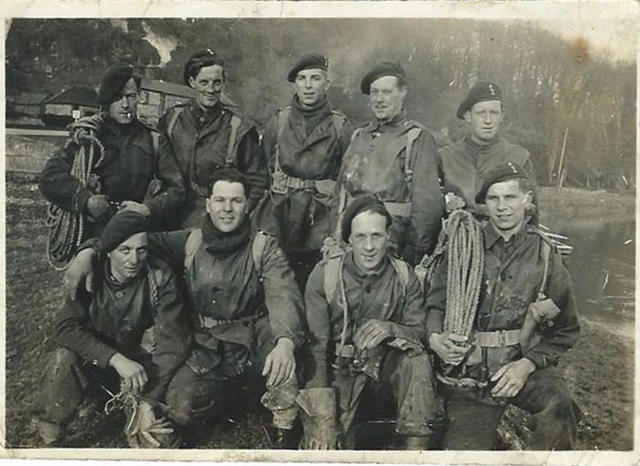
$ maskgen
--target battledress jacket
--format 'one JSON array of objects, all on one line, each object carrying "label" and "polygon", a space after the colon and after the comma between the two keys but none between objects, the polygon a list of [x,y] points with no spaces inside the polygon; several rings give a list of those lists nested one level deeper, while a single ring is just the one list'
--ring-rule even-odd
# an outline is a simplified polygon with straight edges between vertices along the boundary
[{"label": "battledress jacket", "polygon": [[[336,180],[342,160],[342,156],[349,142],[353,129],[345,114],[332,110],[328,103],[316,119],[297,107],[295,99],[291,106],[279,111],[268,123],[265,130],[263,146],[271,174],[278,168],[287,175],[302,180]],[[260,227],[278,236],[281,240],[285,249],[295,251],[320,249],[323,239],[330,235],[330,211],[332,204],[333,186],[330,193],[319,192],[316,188],[296,189],[289,187],[283,189],[274,182],[272,174],[269,194],[260,206]],[[318,121],[312,128],[308,127],[311,119]],[[280,132],[280,118],[285,118]]]},{"label": "battledress jacket", "polygon": [[[363,273],[354,262],[353,253],[349,252],[345,257],[342,273],[348,312],[348,323],[346,329],[345,344],[353,344],[353,335],[360,326],[372,319],[394,322],[396,336],[410,341],[414,346],[421,347],[424,339],[425,312],[423,299],[419,283],[414,273],[410,271],[406,291],[402,291],[403,285],[388,257],[384,259],[380,266],[371,273]],[[326,387],[331,383],[329,370],[333,361],[336,347],[341,340],[344,320],[344,309],[339,305],[337,297],[341,293],[339,280],[333,299],[329,303],[324,287],[326,259],[316,265],[309,278],[305,292],[305,308],[310,340],[308,357],[309,367],[304,368],[308,373],[307,387]]]},{"label": "battledress jacket", "polygon": [[[393,223],[390,229],[391,238],[397,248],[397,253],[405,260],[414,265],[427,252],[431,252],[436,244],[444,209],[444,203],[438,179],[437,164],[437,147],[431,132],[418,123],[408,119],[406,113],[402,112],[387,123],[371,122],[365,126],[356,130],[350,144],[345,153],[338,181],[338,200],[343,197],[352,198],[360,194],[368,193],[373,194],[386,203],[401,203],[410,202],[409,216],[395,215],[392,210]],[[411,152],[413,172],[410,190],[406,180],[405,163],[408,132],[414,128],[422,128],[419,137],[413,142]],[[335,214],[335,228],[339,229],[343,209],[338,208]]]},{"label": "battledress jacket", "polygon": [[[303,304],[301,295],[285,255],[274,237],[267,237],[263,254],[260,277],[252,255],[253,236],[240,248],[229,253],[210,253],[210,239],[203,233],[203,241],[195,252],[192,265],[185,270],[186,292],[191,308],[191,319],[195,334],[196,345],[192,355],[186,363],[197,373],[206,373],[221,365],[229,365],[222,359],[224,353],[236,361],[238,373],[242,371],[243,365],[256,348],[255,320],[240,320],[267,314],[273,337],[276,341],[281,337],[291,338],[297,348],[302,346],[304,335],[302,325]],[[163,257],[178,270],[185,269],[185,249],[191,230],[178,231],[148,234],[150,250]],[[238,321],[207,328],[203,325],[203,318],[225,321]]]},{"label": "battledress jacket", "polygon": [[178,216],[182,225],[197,207],[197,203],[209,195],[211,177],[214,171],[226,165],[228,147],[232,131],[231,120],[234,114],[242,120],[236,132],[231,165],[249,178],[252,188],[249,194],[249,205],[251,210],[261,197],[267,185],[268,175],[257,132],[255,128],[228,106],[220,103],[211,115],[207,116],[194,99],[189,103],[170,108],[160,121],[158,127],[161,133],[159,140],[158,158],[159,176],[166,188],[161,194],[168,210]]},{"label": "battledress jacket", "polygon": [[[149,382],[145,388],[144,395],[153,401],[162,401],[167,387],[173,375],[188,357],[192,340],[187,316],[173,271],[166,263],[156,258],[150,257],[147,265],[137,277],[124,284],[118,284],[108,277],[108,260],[97,268],[94,280],[94,290],[92,294],[81,291],[77,300],[66,299],[57,316],[55,338],[58,344],[73,351],[85,360],[101,368],[108,367],[110,358],[118,352],[133,360],[137,360],[144,331],[153,326],[154,349],[152,353],[153,372],[149,376]],[[154,285],[150,287],[149,279],[156,281]]]},{"label": "battledress jacket", "polygon": [[[137,119],[127,125],[121,125],[109,116],[105,116],[104,121],[97,136],[105,148],[105,155],[103,160],[99,163],[99,152],[96,148],[93,163],[93,171],[99,178],[100,189],[96,192],[81,183],[71,172],[77,149],[76,144],[70,141],[48,160],[40,176],[39,188],[47,200],[68,211],[86,213],[86,204],[90,195],[99,193],[105,194],[110,201],[121,202],[127,200],[142,202],[156,170],[156,165],[151,130]],[[162,210],[159,200],[150,200],[144,202],[154,214]],[[92,229],[89,237],[98,235],[104,225],[96,225]]]},{"label": "battledress jacket", "polygon": [[[536,301],[543,282],[545,263],[542,245],[547,240],[530,225],[526,225],[506,242],[496,231],[492,224],[488,223],[483,230],[485,258],[484,273],[479,304],[473,329],[482,331],[515,330],[522,328],[529,305]],[[575,299],[570,276],[558,252],[551,251],[544,294],[562,311],[551,321],[538,327],[540,341],[521,354],[519,345],[497,348],[488,348],[488,365],[490,374],[495,373],[504,364],[525,357],[533,362],[538,369],[557,364],[559,358],[576,342],[579,332],[579,326]],[[443,329],[444,315],[446,303],[447,261],[446,257],[435,273],[427,298],[427,338],[432,332],[441,333]],[[479,366],[469,368],[469,375],[476,378],[479,374]]]},{"label": "battledress jacket", "polygon": [[441,166],[440,170],[444,179],[444,191],[453,193],[463,198],[466,204],[466,208],[472,212],[476,212],[476,205],[475,198],[482,185],[482,178],[491,168],[506,162],[515,162],[523,168],[531,181],[535,182],[535,175],[529,152],[525,149],[502,138],[496,138],[487,145],[483,146],[479,145],[472,140],[469,135],[454,143],[443,147],[439,150],[439,162]]}]

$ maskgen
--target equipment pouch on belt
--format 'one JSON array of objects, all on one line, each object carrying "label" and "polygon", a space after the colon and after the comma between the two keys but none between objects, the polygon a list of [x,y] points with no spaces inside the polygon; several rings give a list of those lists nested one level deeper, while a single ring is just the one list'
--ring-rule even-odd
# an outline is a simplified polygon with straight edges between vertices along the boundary
[{"label": "equipment pouch on belt", "polygon": [[552,300],[547,298],[535,302],[529,305],[523,326],[520,332],[519,341],[523,353],[538,343],[540,337],[536,333],[537,326],[553,326],[553,319],[559,315],[561,311],[556,304]]}]

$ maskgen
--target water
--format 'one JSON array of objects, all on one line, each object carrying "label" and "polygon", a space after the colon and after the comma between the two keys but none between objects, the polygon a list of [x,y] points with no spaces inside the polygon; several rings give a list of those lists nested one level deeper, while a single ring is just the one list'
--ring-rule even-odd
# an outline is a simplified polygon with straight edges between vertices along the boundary
[{"label": "water", "polygon": [[574,248],[573,253],[567,262],[573,281],[579,311],[582,316],[593,322],[601,324],[618,333],[633,336],[635,309],[635,227],[633,221],[603,221],[599,219],[581,219],[568,221],[562,218],[549,218],[542,222],[554,232],[563,234],[569,237],[569,242]]}]

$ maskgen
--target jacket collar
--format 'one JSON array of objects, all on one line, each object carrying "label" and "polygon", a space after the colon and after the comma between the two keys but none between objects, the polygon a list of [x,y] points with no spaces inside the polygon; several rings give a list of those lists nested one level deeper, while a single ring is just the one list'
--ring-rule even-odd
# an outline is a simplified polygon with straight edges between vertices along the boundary
[{"label": "jacket collar", "polygon": [[402,125],[406,122],[407,118],[406,111],[403,109],[389,121],[381,122],[378,120],[373,121],[370,125],[370,132],[384,132],[388,130],[392,130]]},{"label": "jacket collar", "polygon": [[486,145],[480,145],[473,141],[470,135],[464,137],[464,142],[467,147],[474,152],[477,152],[491,148],[496,145],[497,145],[500,140],[499,136],[494,138]]},{"label": "jacket collar", "polygon": [[346,255],[344,261],[344,265],[347,271],[356,278],[361,281],[367,279],[376,278],[382,275],[386,270],[390,263],[388,256],[383,259],[374,270],[364,272],[356,263],[354,258],[353,251],[349,251]]}]

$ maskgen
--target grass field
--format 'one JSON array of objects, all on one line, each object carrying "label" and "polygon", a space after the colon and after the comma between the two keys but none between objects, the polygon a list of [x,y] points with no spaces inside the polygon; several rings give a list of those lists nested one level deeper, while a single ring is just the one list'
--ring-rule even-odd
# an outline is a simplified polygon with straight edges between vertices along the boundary
[{"label": "grass field", "polygon": [[[37,434],[31,420],[31,408],[38,393],[40,376],[46,354],[53,349],[52,334],[55,313],[62,300],[61,275],[50,267],[46,259],[46,206],[33,178],[8,176],[6,188],[6,439],[8,448],[26,448],[39,446]],[[579,450],[627,450],[633,448],[633,385],[634,381],[633,340],[609,332],[602,326],[583,322],[583,332],[577,345],[563,359],[561,365],[585,415],[579,426]],[[248,408],[205,426],[200,431],[194,446],[201,448],[269,448],[270,444],[264,428],[269,422],[269,414],[260,408],[251,409],[255,396],[249,396]],[[66,445],[72,447],[95,447],[110,448],[127,447],[121,430],[124,416],[120,413],[108,416],[101,414],[101,405],[89,405],[83,409],[79,418],[70,425]],[[511,418],[518,418],[520,413],[512,412]]]}]

